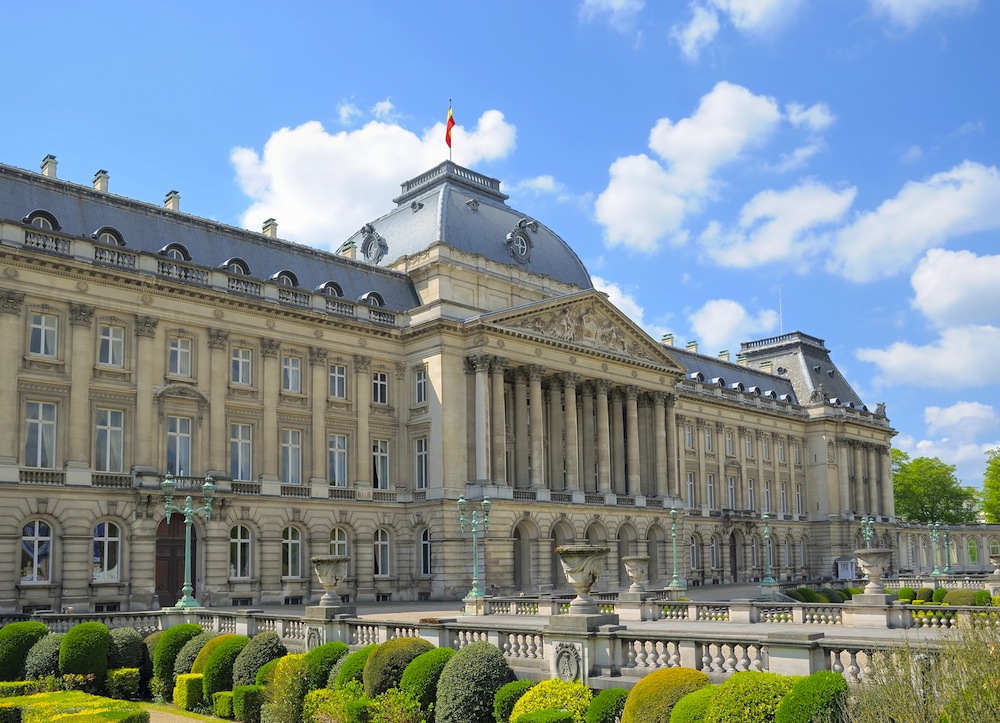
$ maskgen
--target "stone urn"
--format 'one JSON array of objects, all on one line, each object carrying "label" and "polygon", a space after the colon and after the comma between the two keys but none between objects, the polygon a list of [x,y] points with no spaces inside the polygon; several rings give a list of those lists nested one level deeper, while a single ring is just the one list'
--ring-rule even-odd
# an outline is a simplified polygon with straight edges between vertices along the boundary
[{"label": "stone urn", "polygon": [[578,595],[570,604],[570,613],[597,613],[597,604],[590,596],[590,591],[600,578],[604,568],[606,556],[610,551],[610,547],[597,545],[568,545],[555,548],[559,556],[565,577]]},{"label": "stone urn", "polygon": [[626,571],[632,582],[629,588],[628,592],[637,593],[645,592],[648,579],[648,570],[650,558],[648,555],[638,555],[636,556],[626,556],[622,558]]},{"label": "stone urn", "polygon": [[890,565],[892,551],[886,548],[855,549],[854,554],[862,571],[868,577],[868,583],[864,589],[864,594],[885,594],[884,586],[879,582]]},{"label": "stone urn", "polygon": [[320,607],[328,607],[340,605],[341,599],[336,592],[337,587],[347,576],[350,557],[337,555],[317,555],[310,558],[320,583],[325,591],[320,601]]}]

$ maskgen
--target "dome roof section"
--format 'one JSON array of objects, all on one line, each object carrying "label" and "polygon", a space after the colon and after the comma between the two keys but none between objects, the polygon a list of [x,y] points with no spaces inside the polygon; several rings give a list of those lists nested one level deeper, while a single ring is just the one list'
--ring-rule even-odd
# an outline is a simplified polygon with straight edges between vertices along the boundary
[{"label": "dome roof section", "polygon": [[500,192],[500,182],[449,162],[445,162],[430,171],[402,184],[402,194],[394,200],[398,207],[386,215],[366,225],[351,237],[345,246],[355,245],[358,259],[382,266],[390,265],[401,258],[414,255],[439,242],[458,250],[584,289],[593,288],[590,276],[580,259],[567,243],[543,224],[505,204],[508,196]]}]

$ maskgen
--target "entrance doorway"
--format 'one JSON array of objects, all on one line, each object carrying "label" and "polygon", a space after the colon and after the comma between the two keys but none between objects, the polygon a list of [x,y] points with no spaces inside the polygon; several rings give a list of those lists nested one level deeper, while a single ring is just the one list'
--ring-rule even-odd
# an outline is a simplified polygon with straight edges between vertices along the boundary
[{"label": "entrance doorway", "polygon": [[[155,589],[161,607],[173,607],[181,597],[184,578],[185,529],[184,516],[180,514],[173,514],[169,526],[164,518],[157,528],[156,541]],[[191,549],[192,567],[191,578],[193,587],[197,579],[196,530],[192,525],[192,542]],[[191,594],[197,598],[197,589]]]}]

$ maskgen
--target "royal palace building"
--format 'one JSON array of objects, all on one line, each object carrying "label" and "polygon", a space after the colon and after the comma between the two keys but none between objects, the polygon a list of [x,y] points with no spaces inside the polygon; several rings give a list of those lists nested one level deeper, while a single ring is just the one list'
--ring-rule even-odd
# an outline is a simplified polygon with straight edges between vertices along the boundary
[{"label": "royal palace building", "polygon": [[471,535],[459,527],[459,496],[482,517],[484,497],[490,498],[488,529],[479,533],[487,593],[532,594],[566,590],[554,547],[575,541],[608,544],[611,548],[603,587],[613,591],[629,586],[621,557],[649,555],[650,587],[665,587],[672,577],[675,523],[678,573],[689,586],[761,579],[767,560],[778,580],[835,577],[859,543],[857,519],[875,517],[879,542],[897,544],[889,447],[893,433],[882,404],[870,410],[841,375],[820,338],[797,332],[745,343],[733,357],[651,338],[598,291],[574,250],[543,223],[510,207],[499,181],[447,162],[406,183],[386,214],[365,224],[333,254],[282,240],[272,219],[257,233],[186,215],[175,191],[156,206],[112,194],[104,170],[87,186],[60,180],[50,155],[37,173],[0,165],[0,550],[0,610],[138,610],[174,604],[183,580],[185,524],[180,513],[167,522],[161,483],[169,473],[177,485],[173,503],[203,504],[202,485],[208,475],[217,487],[210,520],[196,514],[191,525],[194,593],[204,606],[313,603],[321,591],[308,561],[312,554],[347,554],[352,561],[341,593],[353,601],[455,599],[471,584]]}]

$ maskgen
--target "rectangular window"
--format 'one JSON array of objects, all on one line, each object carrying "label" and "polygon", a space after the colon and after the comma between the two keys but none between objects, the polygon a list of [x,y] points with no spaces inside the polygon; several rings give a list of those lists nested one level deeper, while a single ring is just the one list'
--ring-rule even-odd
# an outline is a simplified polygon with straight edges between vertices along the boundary
[{"label": "rectangular window", "polygon": [[373,487],[377,489],[389,489],[389,440],[375,439],[372,442],[373,476]]},{"label": "rectangular window", "polygon": [[770,513],[772,511],[771,500],[771,481],[765,479],[764,486],[764,512]]},{"label": "rectangular window", "polygon": [[728,509],[736,510],[736,489],[735,476],[729,476],[727,479],[727,503]]},{"label": "rectangular window", "polygon": [[292,527],[288,527],[283,530],[282,539],[282,577],[291,578],[301,578],[301,532],[296,528]]},{"label": "rectangular window", "polygon": [[421,576],[427,577],[432,574],[432,561],[431,538],[429,530],[424,530],[421,535],[420,542],[420,572]]},{"label": "rectangular window", "polygon": [[426,489],[428,485],[428,439],[425,437],[415,439],[415,483],[416,489]]},{"label": "rectangular window", "polygon": [[693,434],[691,425],[687,424],[684,427],[684,443],[686,449],[693,449]]},{"label": "rectangular window", "polygon": [[249,386],[252,385],[252,350],[247,348],[232,348],[231,380],[232,384]]},{"label": "rectangular window", "polygon": [[753,479],[747,479],[747,503],[749,511],[756,511],[755,484]]},{"label": "rectangular window", "polygon": [[715,508],[714,474],[708,474],[706,478],[706,503],[709,508]]},{"label": "rectangular window", "polygon": [[282,361],[282,391],[293,393],[302,393],[301,375],[301,358],[293,356],[283,356]]},{"label": "rectangular window", "polygon": [[347,399],[347,383],[346,385],[347,376],[346,367],[342,365],[329,365],[329,394],[330,398]]},{"label": "rectangular window", "polygon": [[762,440],[762,455],[764,460],[770,460],[770,450],[769,441],[765,436]]},{"label": "rectangular window", "polygon": [[374,566],[373,573],[375,577],[385,577],[391,575],[390,560],[390,543],[388,533],[384,530],[377,530],[374,539],[373,562]]},{"label": "rectangular window", "polygon": [[167,416],[167,471],[176,476],[183,476],[191,471],[191,418]]},{"label": "rectangular window", "polygon": [[283,484],[298,485],[302,483],[301,431],[293,429],[281,429],[281,480]]},{"label": "rectangular window", "polygon": [[745,449],[747,458],[753,458],[754,454],[754,450],[753,439],[748,433],[745,438]]},{"label": "rectangular window", "polygon": [[796,484],[796,489],[795,493],[796,499],[795,503],[796,507],[796,513],[802,516],[803,511],[802,484]]},{"label": "rectangular window", "polygon": [[334,434],[328,436],[328,449],[329,485],[339,487],[347,487],[348,452],[346,435]]},{"label": "rectangular window", "polygon": [[377,404],[388,404],[388,374],[384,372],[374,372],[372,376],[373,383],[372,392],[372,403]]},{"label": "rectangular window", "polygon": [[782,482],[780,485],[780,511],[783,515],[787,513],[787,494],[786,483]]},{"label": "rectangular window", "polygon": [[230,427],[230,476],[233,481],[252,481],[252,426],[248,424],[232,423]]},{"label": "rectangular window", "polygon": [[124,328],[119,326],[100,325],[100,342],[98,356],[98,363],[107,366],[124,367]]},{"label": "rectangular window", "polygon": [[693,507],[695,504],[695,474],[691,472],[686,473],[687,485],[687,502],[689,507]]},{"label": "rectangular window", "polygon": [[777,449],[778,459],[779,462],[784,463],[786,460],[785,449],[785,445],[784,441],[779,441]]},{"label": "rectangular window", "polygon": [[705,428],[705,452],[713,452],[713,434],[712,430]]},{"label": "rectangular window", "polygon": [[710,544],[710,551],[711,569],[718,569],[718,548],[716,540],[713,538]]},{"label": "rectangular window", "polygon": [[96,413],[96,439],[94,467],[95,471],[114,473],[123,473],[123,441],[124,437],[123,420],[124,414],[122,410],[98,409]]},{"label": "rectangular window", "polygon": [[92,581],[97,583],[108,582],[117,582],[120,578],[119,560],[120,532],[116,524],[102,522],[97,524],[94,530],[92,565],[93,563]]},{"label": "rectangular window", "polygon": [[796,465],[800,465],[800,448],[798,444],[795,444],[793,448],[793,458]]},{"label": "rectangular window", "polygon": [[733,455],[733,436],[731,430],[726,430],[725,435],[725,450],[727,455]]},{"label": "rectangular window", "polygon": [[422,405],[427,403],[427,372],[422,369],[416,371],[415,376],[415,405]]},{"label": "rectangular window", "polygon": [[169,338],[168,347],[168,373],[172,375],[187,377],[191,377],[192,367],[192,341],[190,338],[173,336]]},{"label": "rectangular window", "polygon": [[31,315],[31,320],[29,346],[29,353],[34,355],[50,357],[57,357],[57,330],[58,318],[53,315],[36,313]]},{"label": "rectangular window", "polygon": [[56,422],[57,407],[54,403],[28,401],[26,407],[25,466],[37,468],[51,469],[55,468]]}]

